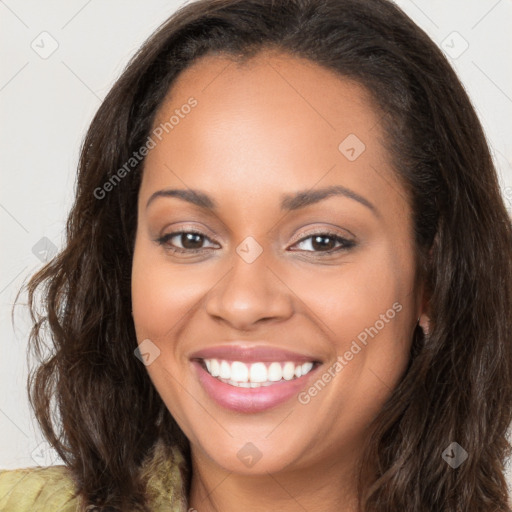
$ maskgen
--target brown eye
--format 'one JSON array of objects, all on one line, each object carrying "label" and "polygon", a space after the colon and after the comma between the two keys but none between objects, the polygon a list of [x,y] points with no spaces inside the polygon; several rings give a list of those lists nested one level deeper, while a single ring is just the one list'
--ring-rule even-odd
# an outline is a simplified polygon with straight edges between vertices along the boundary
[{"label": "brown eye", "polygon": [[157,240],[159,244],[165,246],[166,249],[175,252],[199,252],[204,250],[203,244],[207,241],[212,242],[207,236],[202,233],[193,231],[180,231],[170,233],[163,236]]},{"label": "brown eye", "polygon": [[326,253],[338,252],[340,250],[348,249],[355,246],[355,242],[351,240],[348,240],[334,233],[317,233],[302,239],[294,245],[304,244],[312,249],[301,249],[307,252]]},{"label": "brown eye", "polygon": [[335,247],[336,241],[333,237],[324,236],[320,235],[316,235],[312,237],[312,244],[313,249],[317,250],[328,249],[332,249]]},{"label": "brown eye", "polygon": [[195,233],[182,233],[179,239],[184,249],[197,249],[202,247],[200,247],[203,242],[203,236]]}]

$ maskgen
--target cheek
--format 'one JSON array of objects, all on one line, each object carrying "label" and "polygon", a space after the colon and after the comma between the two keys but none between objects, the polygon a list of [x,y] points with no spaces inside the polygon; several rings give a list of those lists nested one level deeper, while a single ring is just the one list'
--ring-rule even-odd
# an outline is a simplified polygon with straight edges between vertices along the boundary
[{"label": "cheek", "polygon": [[[336,271],[316,270],[313,276],[303,275],[290,286],[313,313],[317,324],[324,332],[332,353],[331,366],[335,384],[329,389],[333,400],[341,401],[348,407],[354,406],[353,414],[359,417],[364,409],[370,416],[374,413],[396,385],[407,365],[412,337],[411,324],[415,304],[413,291],[414,265],[408,251],[398,251],[386,244],[351,259],[347,258],[347,264],[339,266]],[[333,368],[337,361],[341,364]]]},{"label": "cheek", "polygon": [[138,341],[150,340],[159,348],[159,355],[146,369],[152,381],[166,405],[180,425],[189,439],[195,440],[194,434],[187,419],[186,411],[190,409],[190,401],[187,393],[183,393],[183,389],[188,387],[186,367],[180,363],[179,347],[174,343],[169,342],[183,326],[190,314],[195,310],[194,306],[204,294],[204,287],[195,286],[201,281],[191,279],[190,266],[188,271],[176,265],[172,266],[152,248],[143,243],[136,244],[132,269],[132,303],[134,323]]},{"label": "cheek", "polygon": [[[403,322],[404,312],[411,309],[413,269],[409,262],[398,254],[394,254],[383,247],[379,250],[374,250],[349,258],[336,268],[326,266],[289,274],[287,282],[304,304],[315,314],[328,337],[339,353],[348,350],[351,341],[361,334],[360,338],[364,338],[364,333],[376,323],[380,333],[403,330],[409,322]],[[397,301],[401,307],[393,306]],[[402,309],[399,314],[395,309]]]},{"label": "cheek", "polygon": [[194,309],[194,305],[200,302],[206,291],[205,284],[198,278],[194,278],[194,270],[188,265],[172,265],[160,254],[140,244],[135,249],[132,271],[132,304],[134,318],[138,339],[149,338],[158,341],[164,336],[169,336],[174,328],[178,330],[181,324]]},{"label": "cheek", "polygon": [[383,249],[382,251],[372,251],[371,255],[341,266],[337,272],[317,272],[308,280],[304,275],[291,286],[314,314],[315,321],[325,334],[331,350],[332,358],[323,375],[330,382],[323,391],[321,399],[310,401],[311,409],[320,414],[323,406],[322,401],[335,404],[327,422],[329,428],[339,428],[356,435],[359,430],[369,423],[396,386],[408,363],[411,337],[411,316],[414,312],[413,275],[413,264],[407,257]]}]

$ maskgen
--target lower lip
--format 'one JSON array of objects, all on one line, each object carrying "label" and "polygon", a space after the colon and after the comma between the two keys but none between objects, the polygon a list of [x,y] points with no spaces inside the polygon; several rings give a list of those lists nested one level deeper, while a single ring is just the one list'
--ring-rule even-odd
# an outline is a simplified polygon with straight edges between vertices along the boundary
[{"label": "lower lip", "polygon": [[266,386],[261,386],[257,388],[246,388],[233,386],[225,383],[211,376],[198,361],[191,361],[195,368],[200,382],[208,395],[218,404],[223,407],[237,412],[252,413],[263,411],[274,407],[285,402],[303,390],[308,379],[316,371],[318,367],[313,368],[309,373],[304,376],[287,381],[280,381],[274,384]]}]

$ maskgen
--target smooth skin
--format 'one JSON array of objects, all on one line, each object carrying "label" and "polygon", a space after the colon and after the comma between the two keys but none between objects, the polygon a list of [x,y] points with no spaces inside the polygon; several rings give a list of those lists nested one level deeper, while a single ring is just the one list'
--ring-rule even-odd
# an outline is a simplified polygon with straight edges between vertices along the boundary
[{"label": "smooth skin", "polygon": [[[429,325],[422,282],[416,284],[411,209],[404,189],[397,180],[382,142],[381,116],[362,86],[306,60],[266,50],[241,66],[224,56],[205,56],[179,75],[155,120],[154,127],[167,120],[192,97],[198,102],[147,155],[138,203],[138,221],[132,275],[133,312],[138,342],[149,338],[161,353],[147,368],[155,387],[191,443],[193,467],[189,506],[201,511],[356,511],[355,473],[368,426],[405,372],[415,324]],[[221,407],[206,394],[189,359],[192,352],[237,341],[246,345],[271,346],[310,355],[322,362],[305,391],[346,353],[359,334],[376,323],[396,302],[403,308],[305,405],[296,398],[259,413],[237,413]],[[331,186],[342,186],[353,195],[332,195],[297,210],[281,211],[282,198],[303,191],[315,191]],[[218,205],[214,211],[175,197],[149,197],[163,189],[200,190]],[[235,250],[249,236],[262,248],[262,254],[249,264]],[[338,145],[353,133],[366,147],[352,162]],[[236,455],[249,442],[261,452],[261,459],[250,468]],[[163,236],[189,229],[203,234],[191,240],[179,234],[158,242]],[[173,254],[172,246],[187,252]]]}]

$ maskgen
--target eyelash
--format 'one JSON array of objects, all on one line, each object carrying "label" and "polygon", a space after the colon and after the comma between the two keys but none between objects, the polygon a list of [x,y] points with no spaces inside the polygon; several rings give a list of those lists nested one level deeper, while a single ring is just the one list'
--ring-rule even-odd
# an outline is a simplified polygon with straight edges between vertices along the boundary
[{"label": "eyelash", "polygon": [[[319,231],[308,235],[295,242],[294,245],[298,244],[316,236],[320,236],[324,238],[334,239],[337,242],[342,244],[340,247],[326,251],[319,251],[309,250],[304,252],[314,253],[317,255],[328,255],[352,248],[357,244],[354,241],[346,239],[333,232],[325,231]],[[185,234],[193,234],[201,236],[212,243],[211,239],[203,233],[192,229],[186,230],[172,232],[164,235],[156,240],[159,244],[172,253],[179,253],[198,254],[207,251],[207,248],[195,249],[184,249],[172,246],[169,242],[174,237]]]}]

